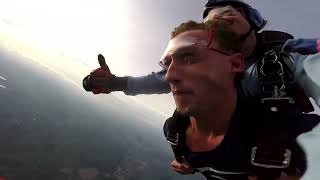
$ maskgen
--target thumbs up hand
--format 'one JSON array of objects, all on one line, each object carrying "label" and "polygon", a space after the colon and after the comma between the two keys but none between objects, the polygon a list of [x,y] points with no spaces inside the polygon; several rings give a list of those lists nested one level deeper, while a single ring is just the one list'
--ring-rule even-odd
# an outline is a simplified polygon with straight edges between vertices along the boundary
[{"label": "thumbs up hand", "polygon": [[99,54],[98,57],[98,61],[100,65],[100,68],[98,68],[93,71],[83,79],[83,86],[86,91],[91,91],[95,94],[106,93],[104,94],[109,94],[112,90],[111,91],[112,81],[112,76],[114,76],[113,73],[112,75],[108,66],[105,61],[105,59],[103,55]]}]

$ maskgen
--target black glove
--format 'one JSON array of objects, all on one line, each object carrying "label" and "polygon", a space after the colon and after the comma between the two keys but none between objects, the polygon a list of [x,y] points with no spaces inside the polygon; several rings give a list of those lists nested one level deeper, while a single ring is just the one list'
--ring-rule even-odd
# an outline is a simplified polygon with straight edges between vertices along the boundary
[{"label": "black glove", "polygon": [[100,54],[98,55],[98,59],[100,66],[100,68],[98,68],[93,71],[83,79],[83,86],[86,91],[91,91],[95,94],[98,94],[103,93],[108,94],[113,91],[125,91],[127,88],[127,82],[128,78],[126,77],[118,77],[112,74],[107,64],[106,64],[104,56]]}]

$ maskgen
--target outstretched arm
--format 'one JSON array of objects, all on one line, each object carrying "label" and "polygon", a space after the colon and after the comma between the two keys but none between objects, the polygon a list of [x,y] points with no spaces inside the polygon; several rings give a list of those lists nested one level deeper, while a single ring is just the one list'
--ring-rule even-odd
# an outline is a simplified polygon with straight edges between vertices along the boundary
[{"label": "outstretched arm", "polygon": [[128,77],[127,89],[123,92],[127,95],[149,94],[162,94],[169,93],[170,91],[170,84],[164,81],[164,77],[166,72],[163,70],[158,72],[153,72],[150,74],[145,76],[137,77]]},{"label": "outstretched arm", "polygon": [[170,92],[170,88],[169,84],[164,81],[164,77],[166,72],[164,70],[154,73],[154,72],[148,75],[139,77],[125,76],[127,77],[119,77],[112,74],[108,66],[105,62],[105,58],[99,53],[98,60],[101,67],[93,71],[83,79],[83,86],[86,91],[91,91],[95,94],[99,94],[101,93],[108,94],[114,91],[123,91],[127,95],[150,94],[161,94]]},{"label": "outstretched arm", "polygon": [[298,53],[303,55],[307,55],[314,54],[320,52],[320,39],[315,39],[317,38],[311,39],[305,39],[299,38],[301,39],[291,39],[287,40],[283,46],[283,51],[290,53]]}]

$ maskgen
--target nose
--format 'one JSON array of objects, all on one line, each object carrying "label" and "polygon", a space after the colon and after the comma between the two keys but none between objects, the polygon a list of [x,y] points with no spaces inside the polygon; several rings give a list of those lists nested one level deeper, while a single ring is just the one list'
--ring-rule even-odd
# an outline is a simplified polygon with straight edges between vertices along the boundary
[{"label": "nose", "polygon": [[182,81],[184,70],[185,69],[181,66],[180,66],[173,60],[169,66],[169,68],[167,70],[165,77],[165,81],[170,83],[171,84],[176,84]]}]

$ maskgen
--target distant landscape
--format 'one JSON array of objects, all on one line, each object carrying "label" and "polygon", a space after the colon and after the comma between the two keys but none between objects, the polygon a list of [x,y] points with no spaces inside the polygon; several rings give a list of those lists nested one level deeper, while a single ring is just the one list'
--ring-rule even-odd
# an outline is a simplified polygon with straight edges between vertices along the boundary
[{"label": "distant landscape", "polygon": [[153,126],[145,122],[154,118],[160,118],[160,116],[154,115],[148,109],[144,112],[138,111],[135,104],[127,104],[112,96],[103,96],[102,100],[92,96],[32,61],[1,49],[0,54],[0,75],[7,80],[0,79],[0,84],[6,88],[0,88],[0,177],[4,177],[9,180],[107,180],[131,180],[154,179],[164,180],[173,179],[194,179],[196,176],[181,176],[171,171],[170,165],[173,155],[169,146],[166,142],[162,133],[162,128]]}]

